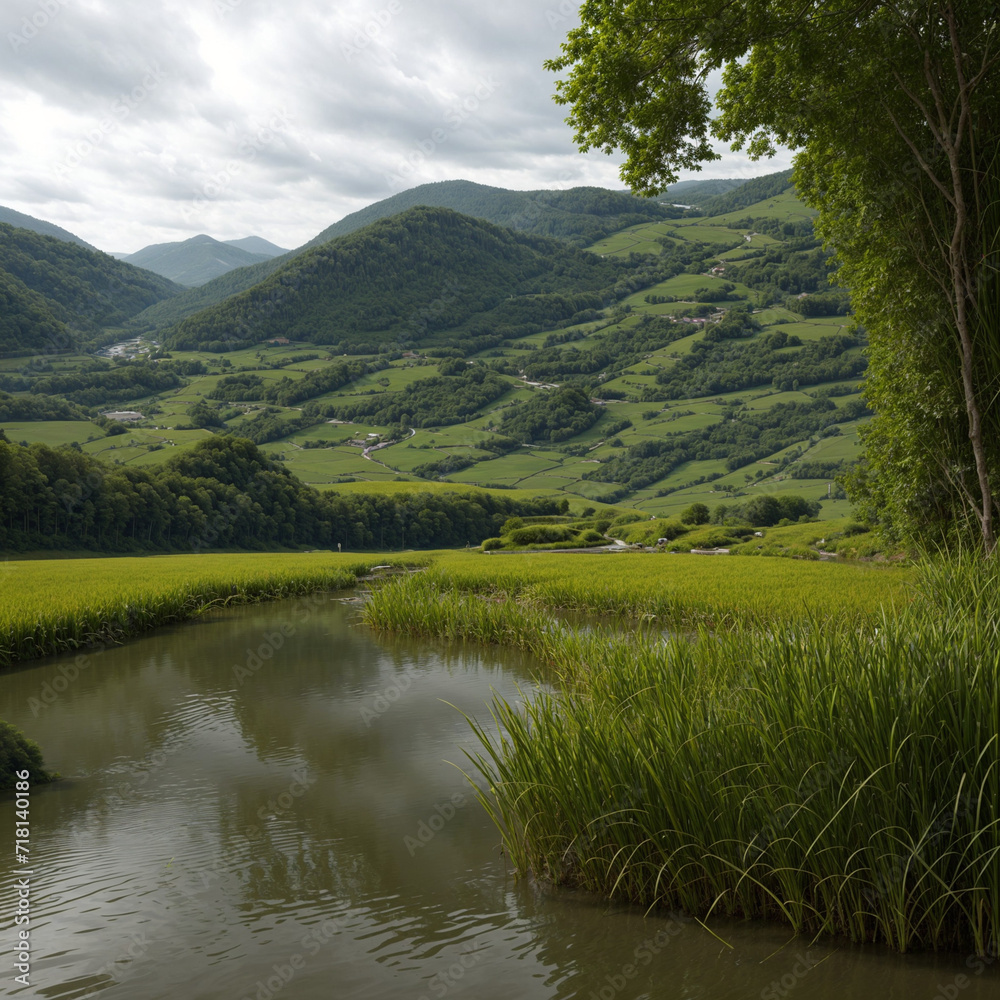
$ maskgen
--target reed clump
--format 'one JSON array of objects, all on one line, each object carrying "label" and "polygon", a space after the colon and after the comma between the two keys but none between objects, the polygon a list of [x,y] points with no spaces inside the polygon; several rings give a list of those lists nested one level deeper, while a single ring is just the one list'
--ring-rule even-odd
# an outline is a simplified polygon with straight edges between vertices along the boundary
[{"label": "reed clump", "polygon": [[557,689],[518,703],[494,702],[496,729],[471,721],[483,745],[472,761],[488,782],[481,800],[502,832],[508,853],[518,870],[652,906],[682,908],[693,914],[782,919],[798,932],[884,943],[900,951],[933,947],[995,954],[1000,934],[1000,768],[998,761],[1000,573],[992,564],[969,560],[926,567],[912,603],[856,616],[789,615],[783,623],[737,622],[724,631],[702,628],[676,638],[595,628],[577,632],[561,625],[536,601],[529,607],[469,588],[457,591],[441,571],[387,585],[374,594],[365,615],[374,626],[512,644],[532,651],[559,672]]}]

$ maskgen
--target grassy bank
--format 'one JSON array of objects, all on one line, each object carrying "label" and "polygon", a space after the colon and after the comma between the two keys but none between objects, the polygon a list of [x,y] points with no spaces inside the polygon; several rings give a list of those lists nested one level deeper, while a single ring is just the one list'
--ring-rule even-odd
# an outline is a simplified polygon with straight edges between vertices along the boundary
[{"label": "grassy bank", "polygon": [[[503,736],[497,741],[478,729],[484,748],[474,763],[488,779],[491,793],[482,799],[503,833],[507,851],[519,870],[649,905],[680,907],[692,913],[783,919],[799,932],[843,934],[855,941],[878,941],[902,951],[925,947],[995,953],[1000,933],[1000,766],[998,762],[1000,573],[972,565],[923,570],[921,597],[882,614],[844,613],[811,622],[793,613],[798,602],[785,601],[785,626],[776,615],[767,626],[736,619],[731,629],[671,640],[599,631],[576,632],[557,625],[542,606],[538,581],[524,574],[519,593],[533,597],[532,607],[489,599],[460,561],[441,560],[435,573],[390,583],[376,592],[365,613],[372,626],[520,645],[557,667],[561,693],[541,696],[528,706],[494,705]],[[599,594],[609,582],[584,577],[574,594]],[[622,582],[622,590],[641,591],[641,584]],[[508,564],[508,588],[518,577]]]},{"label": "grassy bank", "polygon": [[402,561],[378,555],[364,556],[325,553],[267,554],[225,553],[132,558],[128,557],[79,560],[9,561],[0,564],[0,665],[99,643],[117,643],[156,626],[188,619],[211,607],[274,599],[321,589],[333,590],[351,586],[374,565]]},{"label": "grassy bank", "polygon": [[900,610],[913,598],[914,569],[874,564],[811,563],[780,559],[739,559],[647,553],[596,554],[514,553],[484,555],[462,551],[435,554],[432,572],[445,588],[510,598],[527,605],[641,619],[656,618],[663,627],[692,627],[703,623],[717,629],[742,624],[763,624],[801,619],[878,620],[882,608]]}]

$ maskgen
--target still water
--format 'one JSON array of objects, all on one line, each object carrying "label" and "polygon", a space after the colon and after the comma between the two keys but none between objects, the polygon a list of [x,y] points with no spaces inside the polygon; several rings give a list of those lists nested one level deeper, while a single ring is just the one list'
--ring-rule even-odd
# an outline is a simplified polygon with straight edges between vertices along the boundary
[{"label": "still water", "polygon": [[[32,972],[28,988],[14,982],[15,866],[5,860],[0,891],[3,933],[0,995],[205,1000],[592,998],[603,1000],[787,997],[983,1000],[1000,996],[997,967],[960,956],[894,956],[877,949],[792,939],[783,928],[728,922],[705,928],[681,915],[651,914],[512,878],[498,838],[461,770],[474,741],[461,711],[485,720],[493,690],[513,699],[532,696],[535,665],[518,654],[381,637],[358,624],[356,608],[336,594],[218,612],[81,660],[65,656],[5,674],[0,681],[0,714],[36,739],[65,780],[31,792]],[[14,858],[14,801],[0,800],[0,851]]]}]

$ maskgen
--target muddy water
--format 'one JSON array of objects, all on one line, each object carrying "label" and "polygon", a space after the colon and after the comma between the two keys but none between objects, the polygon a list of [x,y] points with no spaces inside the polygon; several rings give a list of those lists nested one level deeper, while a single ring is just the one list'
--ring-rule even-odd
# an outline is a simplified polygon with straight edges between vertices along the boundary
[{"label": "muddy water", "polygon": [[0,677],[0,714],[38,740],[64,781],[31,792],[31,986],[16,984],[10,919],[16,907],[13,800],[0,800],[2,995],[56,998],[255,1000],[334,998],[675,998],[879,998],[984,1000],[1000,995],[998,968],[964,956],[893,956],[879,950],[795,940],[779,927],[713,922],[710,931],[678,914],[651,915],[512,879],[496,833],[461,770],[474,741],[461,711],[487,720],[490,692],[531,697],[533,664],[514,654],[377,637],[356,623],[356,610],[333,595],[222,612],[86,658],[61,657]]}]

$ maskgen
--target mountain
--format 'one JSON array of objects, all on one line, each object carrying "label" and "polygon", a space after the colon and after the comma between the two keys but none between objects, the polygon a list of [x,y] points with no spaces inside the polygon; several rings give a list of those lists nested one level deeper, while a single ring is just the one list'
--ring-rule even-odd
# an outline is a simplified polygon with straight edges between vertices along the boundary
[{"label": "mountain", "polygon": [[345,217],[310,240],[303,249],[315,246],[416,206],[442,207],[515,230],[566,239],[586,245],[627,226],[649,221],[677,217],[679,213],[655,201],[597,187],[579,187],[561,191],[555,190],[515,191],[491,187],[464,180],[455,180],[425,184],[400,193]]},{"label": "mountain", "polygon": [[697,205],[710,198],[725,194],[747,183],[747,179],[708,179],[702,180],[692,179],[679,182],[668,187],[659,197],[659,201],[677,202]]},{"label": "mountain", "polygon": [[480,350],[512,336],[523,336],[604,306],[624,268],[621,262],[601,258],[554,239],[519,233],[443,208],[416,207],[294,256],[256,286],[185,320],[164,338],[169,348],[225,350],[278,336],[335,346],[337,353],[376,353],[385,345],[421,343]]},{"label": "mountain", "polygon": [[158,331],[260,283],[295,256],[337,237],[352,233],[380,219],[390,217],[417,206],[441,207],[519,231],[558,237],[585,245],[627,226],[679,216],[679,211],[652,200],[599,188],[583,187],[560,191],[514,192],[462,180],[424,184],[367,207],[342,219],[299,248],[282,256],[231,271],[149,310],[136,319],[135,330]]},{"label": "mountain", "polygon": [[283,255],[290,252],[260,237],[254,236],[249,236],[238,240],[221,241],[227,245],[241,249],[249,253],[270,258]]},{"label": "mountain", "polygon": [[0,353],[48,353],[77,347],[100,334],[104,327],[118,326],[153,303],[177,293],[177,286],[160,276],[58,238],[0,223]]},{"label": "mountain", "polygon": [[25,229],[61,240],[79,245],[93,252],[99,252],[98,249],[74,234],[54,224],[16,211],[12,209],[0,206],[0,222],[12,226]]},{"label": "mountain", "polygon": [[792,170],[789,169],[749,180],[735,189],[700,202],[698,207],[704,216],[713,217],[746,208],[794,189],[792,181]]},{"label": "mountain", "polygon": [[[132,265],[153,271],[181,285],[198,286],[234,269],[270,260],[275,254],[255,253],[229,243],[221,242],[203,234],[181,242],[150,245],[128,256],[125,260]],[[269,247],[273,246],[261,239]]]}]

